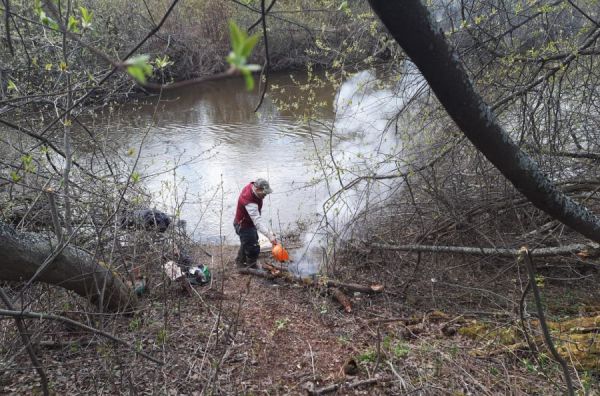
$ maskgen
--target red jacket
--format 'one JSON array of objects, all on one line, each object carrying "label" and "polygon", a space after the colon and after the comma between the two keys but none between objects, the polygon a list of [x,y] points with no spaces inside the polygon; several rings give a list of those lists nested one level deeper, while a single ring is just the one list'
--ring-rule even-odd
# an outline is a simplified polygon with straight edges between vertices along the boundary
[{"label": "red jacket", "polygon": [[255,203],[258,205],[259,213],[261,213],[262,206],[263,200],[255,195],[252,190],[253,182],[251,182],[243,188],[238,199],[237,207],[236,211],[235,220],[234,219],[235,224],[240,224],[240,229],[250,228],[255,226],[252,220],[245,207],[249,203]]}]

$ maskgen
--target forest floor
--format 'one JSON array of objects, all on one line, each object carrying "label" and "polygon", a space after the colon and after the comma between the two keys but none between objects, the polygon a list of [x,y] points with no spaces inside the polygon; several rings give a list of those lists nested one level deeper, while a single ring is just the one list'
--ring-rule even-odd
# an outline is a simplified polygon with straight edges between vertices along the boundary
[{"label": "forest floor", "polygon": [[[130,349],[56,322],[46,322],[37,339],[37,350],[48,375],[52,394],[160,394],[171,395],[232,394],[248,395],[369,394],[461,395],[480,394],[561,394],[564,390],[562,371],[546,351],[534,356],[522,347],[514,348],[514,340],[503,342],[512,336],[513,317],[476,317],[457,312],[426,309],[412,304],[406,297],[391,288],[378,295],[352,294],[353,310],[349,314],[322,289],[237,273],[234,265],[235,247],[223,249],[213,248],[212,282],[211,286],[195,286],[192,296],[177,285],[157,285],[141,298],[134,315],[116,315],[103,329],[130,343]],[[16,341],[13,357],[0,374],[0,394],[40,394],[39,378]],[[597,371],[583,370],[570,373],[577,387],[592,394],[598,391]],[[133,349],[143,351],[164,363],[159,365],[135,354]],[[97,324],[89,315],[71,313],[70,317]],[[499,341],[471,336],[478,335],[492,334]],[[2,332],[8,332],[5,319]]]}]

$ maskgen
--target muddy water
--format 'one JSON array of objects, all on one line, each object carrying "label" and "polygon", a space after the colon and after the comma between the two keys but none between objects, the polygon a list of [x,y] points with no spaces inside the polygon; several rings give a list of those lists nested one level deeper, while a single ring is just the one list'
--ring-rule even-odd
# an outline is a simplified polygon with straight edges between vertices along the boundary
[{"label": "muddy water", "polygon": [[[283,235],[304,225],[303,246],[295,251],[297,272],[313,273],[322,254],[315,225],[322,217],[322,206],[328,196],[359,175],[385,174],[399,170],[389,158],[398,155],[401,145],[388,123],[402,104],[392,90],[380,87],[374,72],[361,72],[344,83],[336,90],[329,86],[317,89],[313,101],[326,103],[319,111],[311,113],[302,89],[303,76],[275,75],[270,80],[273,85],[258,112],[254,111],[259,99],[258,93],[246,91],[240,78],[222,81],[168,93],[147,103],[123,106],[101,117],[119,142],[123,152],[142,147],[137,169],[145,185],[152,191],[157,207],[186,221],[188,233],[195,239],[204,242],[239,243],[232,226],[239,191],[250,181],[260,177],[268,179],[274,191],[264,202],[263,216],[277,234]],[[365,196],[384,198],[389,194],[375,186],[366,186],[364,190],[349,191],[342,201],[344,206],[331,208],[328,214],[328,224],[344,224],[365,205]],[[334,161],[344,174],[319,166]],[[290,105],[289,110],[281,110],[278,100]],[[324,172],[330,178],[326,183],[322,181]],[[317,248],[306,249],[309,244]]]},{"label": "muddy water", "polygon": [[294,76],[295,84],[289,75],[281,74],[270,77],[272,86],[258,113],[254,111],[259,99],[258,92],[247,92],[240,78],[216,82],[167,93],[160,98],[145,103],[122,106],[103,118],[117,132],[124,151],[142,146],[140,159],[137,168],[147,186],[153,193],[159,209],[178,214],[187,224],[187,230],[196,240],[214,242],[222,239],[227,243],[238,243],[232,225],[238,193],[250,181],[260,177],[268,179],[274,191],[264,202],[263,215],[278,235],[297,227],[297,223],[314,217],[323,201],[324,191],[321,185],[315,186],[315,147],[322,147],[333,117],[331,106],[335,93],[331,87],[318,89],[316,99],[328,104],[315,115],[317,122],[300,122],[298,116],[309,110],[303,100],[298,101],[292,111],[277,110],[274,100],[296,101],[297,95],[303,95],[296,83],[302,83],[302,76]]}]

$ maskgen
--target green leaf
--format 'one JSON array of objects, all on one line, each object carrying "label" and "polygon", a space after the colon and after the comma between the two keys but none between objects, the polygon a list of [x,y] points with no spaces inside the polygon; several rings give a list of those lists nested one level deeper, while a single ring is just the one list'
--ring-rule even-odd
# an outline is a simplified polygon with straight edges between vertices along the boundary
[{"label": "green leaf", "polygon": [[40,22],[44,25],[56,30],[59,30],[59,26],[58,23],[46,15],[46,13],[42,10],[39,11]]},{"label": "green leaf", "polygon": [[91,28],[92,22],[92,17],[93,13],[89,12],[86,7],[80,7],[82,28],[85,29]]},{"label": "green leaf", "polygon": [[253,49],[256,45],[260,37],[256,34],[246,39],[242,46],[240,53],[241,57],[247,58],[249,57]]},{"label": "green leaf", "polygon": [[124,64],[129,66],[127,66],[127,72],[137,81],[142,84],[145,84],[148,76],[152,75],[153,69],[152,65],[149,62],[149,55],[140,55],[129,59]]},{"label": "green leaf", "polygon": [[40,22],[45,25],[48,25],[50,20],[52,20],[46,15],[45,11],[41,10],[40,10],[39,14]]},{"label": "green leaf", "polygon": [[21,175],[20,177],[16,171],[12,171],[10,175],[13,182],[19,182],[21,179]]},{"label": "green leaf", "polygon": [[241,72],[245,80],[247,90],[252,90],[254,87],[254,80],[252,76],[252,72],[261,70],[260,65],[247,64],[247,59],[251,54],[259,39],[259,35],[255,34],[250,37],[243,31],[239,28],[235,21],[231,20],[229,22],[229,28],[232,50],[226,58],[231,67]]},{"label": "green leaf", "polygon": [[127,67],[127,72],[137,81],[142,84],[145,84],[147,80],[145,75],[143,71],[144,70],[139,67],[135,66],[131,66]]},{"label": "green leaf", "polygon": [[11,80],[8,81],[7,89],[9,90],[18,91],[16,84]]},{"label": "green leaf", "polygon": [[340,5],[337,10],[346,12],[348,9],[348,3],[347,1],[343,1]]},{"label": "green leaf", "polygon": [[237,69],[241,68],[245,64],[246,60],[237,54],[232,51],[233,52],[230,52],[226,59],[229,64]]},{"label": "green leaf", "polygon": [[79,22],[75,17],[71,15],[69,18],[67,29],[68,31],[77,32],[79,31],[78,26]]},{"label": "green leaf", "polygon": [[163,58],[157,57],[154,62],[154,63],[158,69],[163,69],[173,64],[173,62],[169,60],[168,54],[162,57]]},{"label": "green leaf", "polygon": [[141,178],[140,174],[137,171],[132,173],[132,178],[131,176],[132,181],[134,184],[139,182]]},{"label": "green leaf", "polygon": [[240,55],[243,44],[246,38],[246,33],[241,30],[238,26],[235,21],[231,20],[229,22],[229,29],[233,52]]},{"label": "green leaf", "polygon": [[254,80],[251,72],[245,68],[241,70],[241,71],[245,80],[247,90],[250,91],[254,89]]},{"label": "green leaf", "polygon": [[21,158],[22,164],[26,166],[27,165],[32,163],[33,159],[33,157],[29,154],[25,155],[24,154]]}]

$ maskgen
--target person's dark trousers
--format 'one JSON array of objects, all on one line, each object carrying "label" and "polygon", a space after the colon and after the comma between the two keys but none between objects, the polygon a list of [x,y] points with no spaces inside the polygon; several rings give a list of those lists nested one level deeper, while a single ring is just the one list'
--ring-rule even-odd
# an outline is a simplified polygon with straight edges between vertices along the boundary
[{"label": "person's dark trousers", "polygon": [[255,268],[256,266],[258,256],[260,252],[260,246],[258,242],[258,234],[256,228],[254,227],[240,229],[238,224],[234,224],[235,229],[240,239],[240,246],[236,260],[236,266],[243,267]]}]

